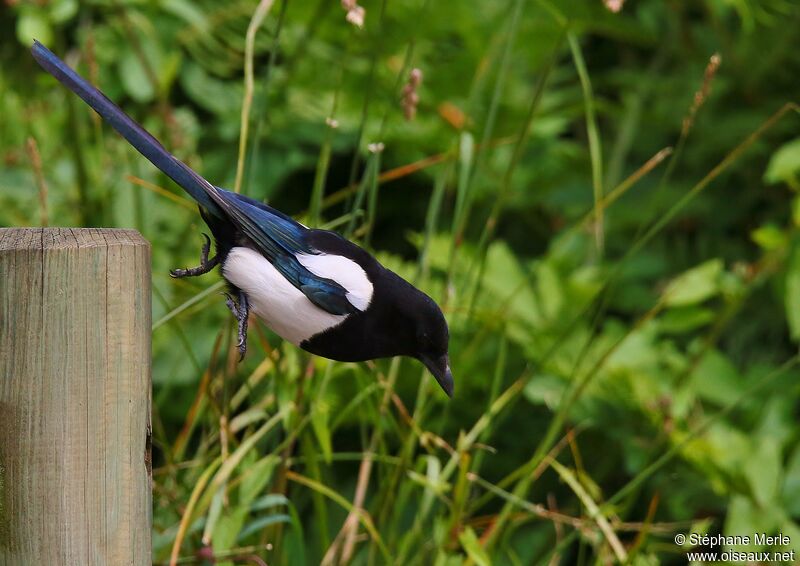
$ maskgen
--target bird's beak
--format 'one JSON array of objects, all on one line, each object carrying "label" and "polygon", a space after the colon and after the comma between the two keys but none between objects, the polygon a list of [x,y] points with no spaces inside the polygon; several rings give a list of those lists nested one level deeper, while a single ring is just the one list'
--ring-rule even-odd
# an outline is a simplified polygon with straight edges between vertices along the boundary
[{"label": "bird's beak", "polygon": [[420,359],[436,379],[439,384],[448,396],[452,398],[454,387],[454,380],[449,365],[449,359],[446,354],[438,358],[429,357],[423,355]]}]

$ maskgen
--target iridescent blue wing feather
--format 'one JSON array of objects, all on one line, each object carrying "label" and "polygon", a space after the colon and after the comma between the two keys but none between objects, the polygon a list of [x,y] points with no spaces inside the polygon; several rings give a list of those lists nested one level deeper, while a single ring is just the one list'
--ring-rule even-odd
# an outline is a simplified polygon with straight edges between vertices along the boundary
[{"label": "iridescent blue wing feather", "polygon": [[340,315],[352,313],[355,309],[346,298],[347,290],[334,281],[314,275],[298,261],[297,255],[318,253],[308,245],[305,235],[308,231],[305,227],[278,211],[250,198],[216,187],[171,154],[157,140],[102,93],[74,71],[59,58],[36,40],[30,52],[41,66],[81,98],[145,157],[172,179],[213,216],[229,221],[252,241],[255,246],[276,268],[283,276],[308,297],[311,302],[330,313]]},{"label": "iridescent blue wing feather", "polygon": [[305,295],[314,304],[332,314],[343,315],[355,312],[355,308],[347,298],[347,290],[335,281],[315,275],[299,262],[297,254],[312,254],[319,253],[308,244],[306,236],[309,230],[289,217],[268,206],[238,194],[215,187],[214,200],[230,219],[253,243],[257,248],[276,268],[281,274]]}]

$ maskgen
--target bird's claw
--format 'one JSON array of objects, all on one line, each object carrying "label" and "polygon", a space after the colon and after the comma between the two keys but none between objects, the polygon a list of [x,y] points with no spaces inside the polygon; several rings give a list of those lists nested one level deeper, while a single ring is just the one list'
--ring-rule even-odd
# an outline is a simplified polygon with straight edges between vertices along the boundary
[{"label": "bird's claw", "polygon": [[173,278],[181,278],[189,276],[198,276],[210,272],[219,262],[219,255],[209,259],[210,248],[211,244],[210,237],[204,233],[202,235],[205,240],[201,250],[201,256],[200,265],[196,267],[184,269],[178,268],[170,270],[170,276]]}]

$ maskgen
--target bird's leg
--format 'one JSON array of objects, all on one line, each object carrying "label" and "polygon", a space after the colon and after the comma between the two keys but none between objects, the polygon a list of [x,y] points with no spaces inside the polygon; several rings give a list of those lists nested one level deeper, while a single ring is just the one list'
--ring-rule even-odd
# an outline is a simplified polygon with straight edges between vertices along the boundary
[{"label": "bird's leg", "polygon": [[230,295],[226,294],[226,304],[238,321],[238,341],[237,346],[240,353],[240,362],[244,359],[247,347],[247,334],[249,311],[249,304],[246,295],[240,291],[238,297],[238,306]]},{"label": "bird's leg", "polygon": [[206,234],[202,234],[205,240],[204,244],[201,251],[201,261],[199,266],[197,267],[185,269],[174,269],[169,272],[172,278],[181,278],[189,276],[197,276],[205,274],[212,270],[219,262],[219,255],[214,256],[213,258],[209,259],[210,245],[210,239]]},{"label": "bird's leg", "polygon": [[238,347],[240,354],[240,361],[244,359],[247,347],[247,335],[249,312],[249,304],[246,295],[240,291],[239,299],[238,326]]}]

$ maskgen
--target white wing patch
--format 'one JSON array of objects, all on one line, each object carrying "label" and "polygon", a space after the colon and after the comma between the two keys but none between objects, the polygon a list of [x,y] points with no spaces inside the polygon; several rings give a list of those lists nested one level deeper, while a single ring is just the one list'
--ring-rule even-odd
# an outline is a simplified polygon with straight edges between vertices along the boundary
[{"label": "white wing patch", "polygon": [[[253,312],[281,337],[297,345],[317,334],[338,325],[346,319],[348,315],[333,315],[316,306],[298,289],[282,276],[270,262],[259,253],[249,248],[235,246],[229,253],[222,268],[223,276],[246,294]],[[307,265],[306,267],[317,275],[333,278],[328,275],[322,275]],[[367,302],[371,298],[371,285]],[[348,285],[342,284],[346,289],[351,290]],[[348,298],[353,302],[348,291]]]},{"label": "white wing patch", "polygon": [[300,254],[296,256],[300,263],[315,275],[335,281],[347,290],[346,296],[349,302],[360,311],[365,311],[371,302],[374,288],[362,267],[357,263],[348,258],[337,255],[323,253],[315,255],[309,254]]}]

